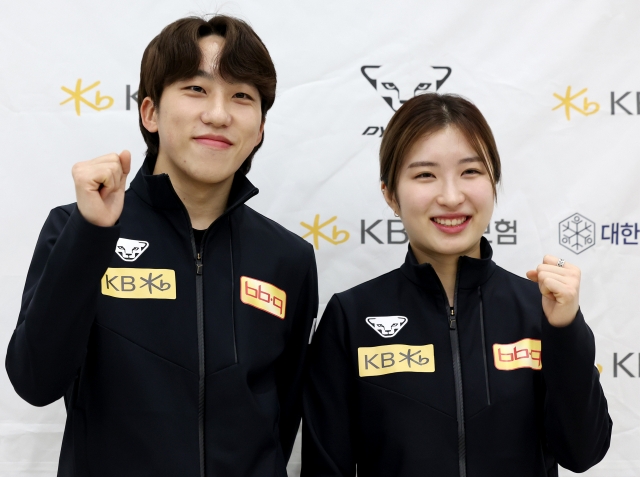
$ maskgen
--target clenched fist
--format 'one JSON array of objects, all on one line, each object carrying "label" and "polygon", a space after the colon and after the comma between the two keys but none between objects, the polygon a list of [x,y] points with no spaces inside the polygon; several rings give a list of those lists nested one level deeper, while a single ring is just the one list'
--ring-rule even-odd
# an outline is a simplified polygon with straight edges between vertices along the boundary
[{"label": "clenched fist", "polygon": [[73,166],[72,171],[76,191],[77,205],[80,212],[87,221],[95,225],[106,227],[113,226],[119,218],[123,209],[126,180],[131,164],[131,153],[125,149],[121,154],[112,153],[87,161],[77,163]]},{"label": "clenched fist", "polygon": [[538,284],[542,297],[543,310],[550,324],[557,327],[563,327],[572,323],[579,309],[579,292],[581,272],[579,268],[567,262],[562,267],[558,266],[559,258],[546,254],[542,262],[536,269],[527,272],[527,277]]}]

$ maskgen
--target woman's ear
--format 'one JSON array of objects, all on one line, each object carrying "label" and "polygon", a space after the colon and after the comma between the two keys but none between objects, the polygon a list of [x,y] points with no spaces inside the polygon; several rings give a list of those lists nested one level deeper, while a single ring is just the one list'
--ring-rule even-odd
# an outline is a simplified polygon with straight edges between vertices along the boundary
[{"label": "woman's ear", "polygon": [[396,199],[395,194],[391,194],[390,190],[384,182],[381,182],[381,191],[385,200],[388,205],[393,211],[396,216],[400,217],[400,207]]},{"label": "woman's ear", "polygon": [[158,132],[157,117],[157,109],[151,98],[147,96],[144,99],[140,107],[140,117],[143,125],[150,133],[154,133]]}]

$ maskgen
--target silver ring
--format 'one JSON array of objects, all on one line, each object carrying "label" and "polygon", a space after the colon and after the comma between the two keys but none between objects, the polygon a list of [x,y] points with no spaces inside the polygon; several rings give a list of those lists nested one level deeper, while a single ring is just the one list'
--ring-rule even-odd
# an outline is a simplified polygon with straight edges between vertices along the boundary
[{"label": "silver ring", "polygon": [[564,267],[565,261],[564,259],[560,258],[557,263],[557,266],[561,268]]}]

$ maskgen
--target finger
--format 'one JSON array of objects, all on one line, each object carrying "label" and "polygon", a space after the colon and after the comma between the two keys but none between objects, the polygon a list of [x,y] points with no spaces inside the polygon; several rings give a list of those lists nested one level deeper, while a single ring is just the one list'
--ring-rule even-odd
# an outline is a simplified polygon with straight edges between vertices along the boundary
[{"label": "finger", "polygon": [[[552,277],[545,279],[543,284],[544,286],[558,303],[562,304],[566,304],[571,302],[575,300],[577,296],[577,291],[576,289],[561,282]],[[552,296],[544,295],[550,298]]]},{"label": "finger", "polygon": [[579,276],[579,269],[575,268],[571,269],[572,268],[568,269],[554,265],[541,264],[535,269],[539,272],[545,272],[560,275],[558,276],[575,277]]},{"label": "finger", "polygon": [[123,173],[125,174],[125,176],[130,172],[131,162],[131,152],[125,149],[120,153],[119,158]]},{"label": "finger", "polygon": [[543,256],[543,264],[552,265],[558,267],[558,268],[573,269],[577,268],[576,266],[566,261],[564,262],[563,267],[559,267],[558,265],[560,258],[553,255],[548,255]]},{"label": "finger", "polygon": [[561,275],[552,272],[542,271],[538,271],[538,281],[543,282],[548,279],[553,279],[568,286],[575,286],[576,282],[575,278]]},{"label": "finger", "polygon": [[537,283],[538,281],[538,271],[536,270],[530,270],[526,272],[527,279],[528,278],[532,281]]}]

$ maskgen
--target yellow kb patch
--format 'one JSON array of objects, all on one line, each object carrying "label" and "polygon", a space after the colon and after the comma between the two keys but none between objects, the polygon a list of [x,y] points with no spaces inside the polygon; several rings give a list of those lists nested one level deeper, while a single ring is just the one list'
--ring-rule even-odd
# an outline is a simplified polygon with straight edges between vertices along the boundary
[{"label": "yellow kb patch", "polygon": [[108,268],[101,281],[101,290],[103,295],[111,296],[116,298],[139,299],[176,299],[176,282],[175,271],[170,269],[115,268]]},{"label": "yellow kb patch", "polygon": [[424,373],[435,372],[434,350],[434,346],[431,344],[420,346],[397,344],[373,347],[364,347],[358,348],[358,364],[360,377],[375,376],[393,373],[404,372],[415,372]]},{"label": "yellow kb patch", "polygon": [[241,276],[241,287],[240,298],[243,303],[249,305],[276,316],[281,319],[285,319],[286,305],[286,292],[269,283],[244,276]]},{"label": "yellow kb patch", "polygon": [[536,339],[523,339],[517,342],[509,344],[493,344],[494,364],[497,369],[507,371],[523,368],[530,368],[536,370],[542,370],[541,353],[541,341]]}]

